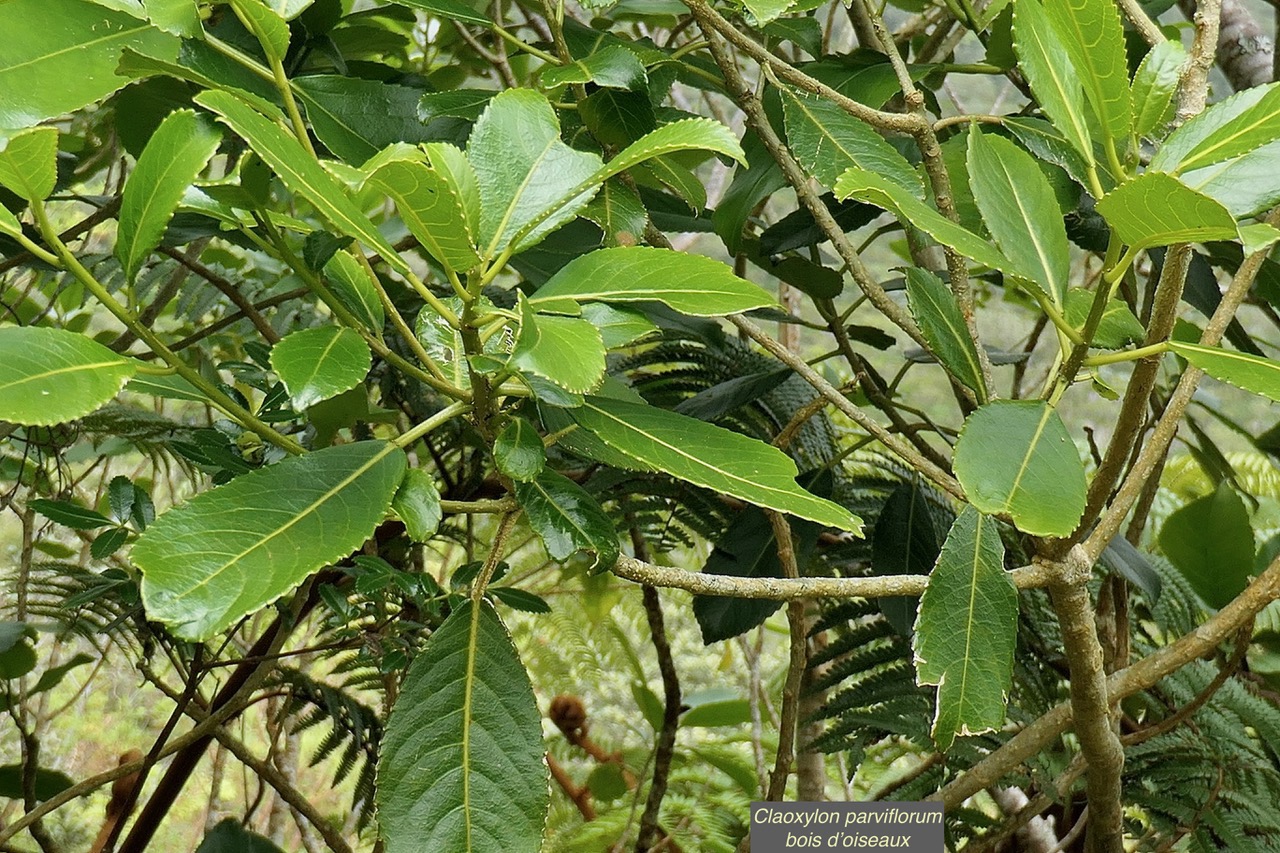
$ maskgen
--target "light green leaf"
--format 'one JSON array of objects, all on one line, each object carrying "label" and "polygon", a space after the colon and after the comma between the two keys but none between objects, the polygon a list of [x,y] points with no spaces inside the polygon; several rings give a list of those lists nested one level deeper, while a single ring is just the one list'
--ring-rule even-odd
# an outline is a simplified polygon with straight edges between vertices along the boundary
[{"label": "light green leaf", "polygon": [[1170,175],[1158,172],[1147,172],[1117,187],[1097,202],[1096,208],[1123,242],[1138,250],[1184,242],[1235,239],[1238,235],[1235,219],[1220,203],[1189,188]]},{"label": "light green leaf", "polygon": [[165,229],[187,189],[213,156],[221,140],[221,134],[216,127],[189,110],[177,110],[167,116],[153,134],[126,183],[120,210],[116,254],[124,268],[127,280],[132,282],[148,256],[159,244]]},{"label": "light green leaf", "polygon": [[1146,137],[1159,130],[1170,119],[1173,99],[1188,54],[1179,41],[1167,40],[1152,47],[1143,60],[1134,77],[1132,90],[1133,104],[1133,133],[1139,137]]},{"label": "light green leaf", "polygon": [[545,446],[537,431],[529,421],[515,416],[499,433],[495,440],[493,451],[496,466],[501,473],[515,481],[529,482],[537,478],[545,466],[546,458]]},{"label": "light green leaf", "polygon": [[788,143],[802,166],[822,184],[833,187],[842,173],[851,166],[881,175],[892,181],[917,198],[923,197],[924,187],[918,175],[902,155],[877,132],[825,98],[783,87],[781,92]]},{"label": "light green leaf", "polygon": [[604,182],[597,194],[580,213],[582,217],[595,223],[603,232],[606,245],[612,246],[625,245],[635,245],[643,237],[648,220],[648,214],[637,192],[617,177]]},{"label": "light green leaf", "polygon": [[[428,306],[424,306],[418,313],[415,324],[415,333],[428,354],[440,365],[449,381],[456,386],[464,389],[470,387],[470,369],[463,340],[459,331],[451,326],[444,318]],[[505,362],[512,348],[512,334],[509,329],[487,338],[484,343],[484,353]],[[475,303],[477,315],[489,314],[497,308],[486,298],[482,297]],[[464,311],[460,298],[450,297],[443,302],[459,316]]]},{"label": "light green leaf", "polygon": [[701,118],[689,118],[666,124],[648,133],[629,145],[608,162],[593,178],[598,183],[642,163],[681,151],[690,150],[713,151],[745,164],[745,155],[737,139],[729,128],[717,121]]},{"label": "light green leaf", "polygon": [[509,634],[488,602],[476,605],[465,600],[429,638],[423,651],[414,659],[386,727],[378,766],[377,787],[378,825],[388,853],[418,853],[425,850],[477,853],[500,850],[512,853],[536,853],[540,850],[549,797],[541,719],[530,681]]},{"label": "light green leaf", "polygon": [[[1144,340],[1145,328],[1122,299],[1111,298],[1105,307],[1102,318],[1090,342],[1092,346],[1105,349],[1116,349]],[[1086,324],[1096,293],[1080,288],[1073,288],[1068,292],[1065,316],[1069,324],[1079,331]]]},{"label": "light green leaf", "polygon": [[1197,344],[1169,341],[1169,349],[1214,378],[1275,401],[1280,401],[1280,362],[1231,350]]},{"label": "light green leaf", "polygon": [[1094,164],[1093,145],[1082,107],[1084,101],[1082,85],[1071,56],[1056,34],[1039,0],[1016,0],[1014,15],[1014,46],[1022,73],[1030,85],[1044,113],[1088,165]]},{"label": "light green leaf", "polygon": [[432,476],[420,468],[411,468],[405,471],[404,477],[392,500],[392,509],[405,525],[406,531],[410,539],[416,542],[425,543],[435,535],[442,520],[441,498]]},{"label": "light green leaf", "polygon": [[0,183],[27,201],[42,201],[52,192],[56,184],[56,159],[58,147],[58,131],[55,127],[43,126],[25,130],[10,137],[6,142],[0,138]]},{"label": "light green leaf", "polygon": [[29,425],[50,425],[71,421],[94,411],[112,399],[136,372],[136,363],[117,354],[91,339],[69,331],[39,327],[0,327],[0,420]]},{"label": "light green leaf", "polygon": [[1019,529],[1034,535],[1065,537],[1073,532],[1084,511],[1086,494],[1085,471],[1075,447],[1057,411],[1043,401],[1004,401],[990,402],[968,416],[955,447],[953,466],[971,504],[984,513],[1008,515]]},{"label": "light green leaf", "polygon": [[1131,97],[1123,26],[1113,0],[1052,0],[1044,8],[1049,20],[1059,33],[1061,45],[1065,48],[1080,76],[1085,94],[1104,133],[1122,150],[1128,139],[1132,123]]},{"label": "light green leaf", "polygon": [[796,4],[797,0],[742,0],[742,4],[748,9],[757,26],[762,26],[777,19],[783,15]]},{"label": "light green leaf", "polygon": [[325,326],[291,332],[271,349],[270,364],[287,389],[294,406],[299,411],[346,391],[362,382],[371,367],[371,356],[368,346],[358,333],[350,329],[336,326]]},{"label": "light green leaf", "polygon": [[[1039,118],[1008,117],[1003,121],[1002,126],[1013,134],[1022,145],[1035,157],[1062,168],[1072,180],[1084,187],[1090,186],[1090,182],[1087,164],[1061,132],[1049,122]],[[1102,172],[1099,176],[1105,186],[1108,173]]]},{"label": "light green leaf", "polygon": [[314,0],[262,0],[268,7],[284,20],[291,21],[313,4]]},{"label": "light green leaf", "polygon": [[954,249],[962,255],[984,266],[999,270],[1023,281],[1034,282],[1031,273],[1021,270],[1009,259],[979,236],[948,219],[892,182],[862,169],[852,168],[841,175],[834,188],[837,199],[854,198],[883,208],[893,213],[905,224],[923,231],[939,243]]},{"label": "light green leaf", "polygon": [[1178,174],[1222,162],[1247,153],[1261,146],[1275,141],[1280,134],[1280,83],[1274,83],[1244,92],[1216,104],[1189,121],[1171,135],[1153,157],[1151,169]]},{"label": "light green leaf", "polygon": [[471,5],[463,0],[395,0],[396,4],[412,8],[421,9],[439,18],[490,27],[494,23],[488,17],[475,10]]},{"label": "light green leaf", "polygon": [[1054,305],[1060,307],[1064,305],[1070,272],[1069,245],[1064,223],[1052,188],[1034,159],[1014,143],[1001,137],[983,134],[974,123],[969,132],[968,162],[969,182],[979,209],[990,233],[1002,251],[1019,269],[1029,271],[1035,283]]},{"label": "light green leaf", "polygon": [[632,309],[620,308],[603,303],[589,303],[582,306],[582,317],[598,329],[606,349],[612,349],[634,343],[659,331],[658,326],[642,313]]},{"label": "light green leaf", "polygon": [[[435,170],[427,164],[425,155],[415,149],[408,149],[417,153],[416,157],[403,156],[378,165],[368,178],[368,184],[382,191],[394,202],[402,220],[425,250],[448,269],[460,273],[471,269],[481,262],[475,247],[475,238],[468,225],[468,218],[463,199],[463,189],[455,183],[452,172]],[[474,185],[475,179],[464,159],[463,164]],[[461,151],[453,149],[461,158]]]},{"label": "light green leaf", "polygon": [[935,274],[913,267],[906,270],[906,286],[909,308],[931,349],[948,372],[963,384],[976,392],[981,400],[986,400],[988,393],[983,378],[977,352],[960,309],[950,290]]},{"label": "light green leaf", "polygon": [[141,592],[148,618],[165,623],[181,638],[198,641],[210,638],[293,589],[315,570],[356,550],[383,519],[406,468],[406,455],[393,444],[378,441],[365,441],[323,449],[250,472],[161,515],[134,544],[130,557],[143,573]]},{"label": "light green leaf", "polygon": [[240,19],[246,23],[249,29],[257,38],[269,60],[280,62],[284,60],[289,48],[290,34],[288,25],[276,12],[269,8],[260,0],[230,0],[230,4]]},{"label": "light green leaf", "polygon": [[673,477],[767,508],[860,534],[863,521],[844,508],[807,492],[796,483],[797,470],[794,462],[777,448],[708,423],[654,407],[601,397],[588,397],[581,408],[566,411],[576,423],[615,453],[633,461],[632,469],[667,472]]},{"label": "light green leaf", "polygon": [[381,330],[385,321],[384,307],[363,265],[347,251],[338,251],[324,266],[325,276],[338,299],[370,330]]},{"label": "light green leaf", "polygon": [[540,375],[572,393],[583,393],[595,389],[603,378],[605,370],[605,351],[600,332],[588,321],[581,318],[536,314],[521,294],[519,307],[521,315],[520,331],[511,358],[511,364],[520,369]]},{"label": "light green leaf", "polygon": [[644,66],[634,52],[621,45],[607,45],[583,59],[561,66],[549,66],[541,72],[541,83],[544,88],[553,89],[563,85],[593,83],[602,87],[645,92],[648,80]]},{"label": "light green leaf", "polygon": [[661,302],[677,311],[694,316],[723,316],[775,305],[775,300],[761,288],[735,275],[730,267],[711,258],[651,247],[632,246],[601,249],[574,259],[535,292],[529,303],[538,310],[577,313],[572,309],[575,303],[598,301],[613,303]]},{"label": "light green leaf", "polygon": [[1241,156],[1205,167],[1182,172],[1178,177],[1183,184],[1219,202],[1237,218],[1251,217],[1262,213],[1280,202],[1280,140],[1259,147]]},{"label": "light green leaf", "polygon": [[602,166],[599,156],[572,149],[561,140],[559,120],[545,96],[528,89],[509,89],[492,98],[468,139],[467,154],[478,179],[481,212],[478,235],[483,257],[492,259],[509,247],[513,252],[529,248],[576,215],[595,193],[594,185],[568,198],[564,197],[591,179]]},{"label": "light green leaf", "polygon": [[6,207],[0,204],[0,233],[16,238],[22,234],[22,227],[16,216]]},{"label": "light green leaf", "polygon": [[206,91],[196,97],[196,102],[221,115],[221,120],[245,140],[291,191],[305,198],[342,233],[359,239],[376,251],[393,269],[404,274],[412,271],[371,221],[347,195],[347,190],[304,149],[299,142],[274,123],[256,112],[237,96],[221,91]]},{"label": "light green leaf", "polygon": [[100,99],[124,86],[130,78],[116,74],[122,48],[131,47],[173,60],[177,55],[178,40],[132,15],[107,8],[89,0],[8,0],[0,4],[0,68],[0,130],[25,128],[75,110]]},{"label": "light green leaf", "polygon": [[1241,497],[1224,480],[1214,493],[1197,499],[1173,512],[1164,523],[1159,534],[1160,548],[1206,603],[1215,608],[1223,607],[1243,591],[1255,569],[1255,543],[1249,513]]},{"label": "light green leaf", "polygon": [[195,0],[144,0],[143,4],[148,18],[156,27],[173,35],[185,38],[199,38],[202,33],[199,9]]},{"label": "light green leaf", "polygon": [[292,85],[318,138],[335,156],[352,165],[361,165],[387,146],[397,142],[416,143],[431,139],[426,127],[417,117],[417,106],[422,96],[419,89],[378,81],[332,75],[309,75],[293,79]]},{"label": "light green leaf", "polygon": [[938,686],[932,735],[940,750],[947,751],[957,735],[979,734],[997,729],[1004,721],[1017,633],[1017,591],[1004,568],[1004,549],[997,524],[970,506],[965,508],[953,523],[921,600],[913,637],[918,683]]},{"label": "light green leaf", "polygon": [[608,517],[593,498],[577,484],[555,471],[545,468],[533,479],[527,482],[515,481],[515,496],[524,511],[530,526],[539,536],[552,560],[564,560],[580,550],[589,550],[597,556],[593,567],[600,570],[610,570],[616,562],[619,554],[617,534]]}]

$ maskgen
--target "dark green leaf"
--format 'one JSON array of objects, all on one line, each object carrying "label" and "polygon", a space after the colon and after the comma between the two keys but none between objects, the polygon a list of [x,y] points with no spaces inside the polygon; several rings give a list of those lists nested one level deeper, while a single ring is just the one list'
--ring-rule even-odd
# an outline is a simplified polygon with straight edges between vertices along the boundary
[{"label": "dark green leaf", "polygon": [[219,822],[203,839],[195,853],[281,853],[280,849],[268,839],[244,828],[238,819],[229,817]]},{"label": "dark green leaf", "polygon": [[1020,70],[1030,85],[1043,112],[1088,166],[1094,163],[1092,139],[1083,110],[1084,100],[1081,81],[1068,49],[1057,36],[1040,0],[1018,0],[1014,7],[1014,46],[1020,62]]},{"label": "dark green leaf", "polygon": [[29,507],[58,524],[77,530],[90,530],[112,524],[111,520],[97,512],[68,501],[59,501],[43,499],[29,501]]},{"label": "dark green leaf", "polygon": [[[872,571],[877,575],[929,575],[938,559],[941,546],[933,524],[928,504],[918,482],[914,478],[909,482],[900,483],[889,496],[877,520],[872,539]],[[878,599],[880,608],[895,630],[904,637],[910,637],[917,614],[917,601],[910,597],[901,596]]]},{"label": "dark green leaf", "polygon": [[339,251],[324,265],[324,273],[335,295],[369,330],[381,330],[385,321],[384,308],[372,283],[360,262],[348,252]]},{"label": "dark green leaf", "polygon": [[610,569],[617,560],[619,549],[616,531],[598,503],[576,483],[549,469],[544,469],[533,481],[515,483],[515,495],[524,510],[530,526],[540,537],[549,555],[556,560],[564,560],[580,550],[592,551],[596,556],[595,566],[602,570]]},{"label": "dark green leaf", "polygon": [[487,590],[494,598],[516,610],[529,613],[547,613],[551,611],[551,607],[543,598],[527,591],[511,587],[491,587]]},{"label": "dark green leaf", "polygon": [[1242,499],[1225,481],[1211,494],[1193,501],[1171,514],[1161,529],[1159,537],[1160,548],[1206,603],[1216,608],[1222,608],[1244,589],[1254,570],[1255,543],[1249,515]]},{"label": "dark green leaf", "polygon": [[424,850],[501,850],[516,853],[536,853],[540,850],[549,797],[540,714],[531,685],[511,638],[490,605],[464,602],[430,638],[411,666],[389,720],[378,767],[377,799],[379,828],[389,853],[419,853]]},{"label": "dark green leaf", "polygon": [[67,661],[43,671],[36,683],[28,692],[29,697],[52,689],[62,682],[70,671],[86,664],[91,663],[96,659],[92,656],[84,653],[77,653]]},{"label": "dark green leaf", "polygon": [[492,22],[488,17],[475,10],[471,5],[463,0],[394,0],[398,4],[412,8],[421,9],[433,15],[444,19],[480,25],[486,27],[492,26]]},{"label": "dark green leaf", "polygon": [[1056,410],[1043,401],[995,401],[980,408],[968,417],[955,448],[954,468],[971,504],[986,513],[1008,515],[1020,529],[1035,535],[1064,537],[1072,533],[1085,508],[1085,470],[1071,438]]},{"label": "dark green leaf", "polygon": [[0,680],[20,678],[33,670],[37,663],[37,656],[32,645],[24,640],[16,643],[0,653]]},{"label": "dark green leaf", "polygon": [[789,367],[741,376],[716,384],[681,402],[674,407],[674,412],[705,421],[714,421],[745,405],[754,402],[787,380],[793,373]]},{"label": "dark green leaf", "polygon": [[1134,77],[1132,90],[1133,104],[1133,133],[1139,137],[1146,137],[1158,131],[1171,117],[1173,98],[1188,55],[1180,41],[1166,40],[1154,46],[1145,56]]},{"label": "dark green leaf", "polygon": [[541,80],[544,87],[550,89],[564,85],[593,83],[601,87],[627,90],[647,93],[647,76],[644,66],[633,51],[619,45],[607,45],[584,59],[564,65],[549,67],[542,72]]},{"label": "dark green leaf", "polygon": [[[49,800],[74,785],[74,781],[64,773],[46,768],[37,768],[35,774],[35,796],[38,801]],[[23,768],[21,764],[0,766],[0,796],[20,801],[24,798],[22,782],[22,772]]]},{"label": "dark green leaf", "polygon": [[870,126],[854,118],[832,102],[818,96],[783,88],[782,93],[788,143],[803,166],[822,184],[832,188],[841,174],[851,166],[877,173],[917,197],[923,196],[924,189],[919,177],[904,157]]},{"label": "dark green leaf", "polygon": [[948,287],[934,274],[912,266],[906,270],[906,286],[909,308],[931,349],[951,375],[978,394],[980,399],[985,399],[988,394],[982,374],[977,351],[955,298]]},{"label": "dark green leaf", "polygon": [[1004,720],[1007,695],[1011,684],[1018,611],[1017,592],[1003,565],[1004,551],[997,524],[969,505],[957,517],[943,545],[928,586],[921,599],[913,644],[919,683],[939,686],[932,735],[940,750],[948,750],[957,735],[977,734],[999,728]]},{"label": "dark green leaf", "polygon": [[405,454],[391,443],[368,441],[327,448],[253,471],[161,515],[134,544],[130,558],[143,572],[142,596],[149,618],[168,624],[178,636],[195,640],[207,639],[294,588],[315,570],[354,551],[383,519],[406,468]]},{"label": "dark green leaf", "polygon": [[91,544],[90,554],[93,559],[104,560],[119,549],[126,542],[128,535],[128,530],[121,527],[113,527],[98,535]]},{"label": "dark green leaf", "polygon": [[363,164],[385,147],[397,142],[414,143],[430,141],[431,137],[424,122],[417,118],[417,107],[422,95],[420,90],[384,82],[331,75],[316,75],[296,78],[292,84],[307,112],[307,117],[321,142],[336,156],[353,165]]}]

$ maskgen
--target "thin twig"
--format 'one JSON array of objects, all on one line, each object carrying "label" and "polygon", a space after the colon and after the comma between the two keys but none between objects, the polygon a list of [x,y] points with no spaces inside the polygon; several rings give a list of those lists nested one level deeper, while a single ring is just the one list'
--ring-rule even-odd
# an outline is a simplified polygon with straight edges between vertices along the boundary
[{"label": "thin twig", "polygon": [[[771,801],[780,801],[784,798],[786,786],[797,745],[796,740],[801,683],[808,661],[805,610],[803,601],[791,600],[787,610],[790,645],[789,660],[782,693],[777,752],[766,798]],[[773,510],[765,510],[775,538],[778,557],[785,579],[799,579],[799,573],[790,525],[785,516]]]}]

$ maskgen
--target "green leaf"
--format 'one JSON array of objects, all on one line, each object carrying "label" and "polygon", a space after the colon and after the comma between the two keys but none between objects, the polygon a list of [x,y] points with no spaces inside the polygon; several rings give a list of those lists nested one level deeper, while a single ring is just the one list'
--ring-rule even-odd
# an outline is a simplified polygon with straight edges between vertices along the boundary
[{"label": "green leaf", "polygon": [[561,66],[550,66],[542,71],[541,81],[544,88],[551,89],[564,85],[593,83],[599,86],[647,93],[647,75],[644,66],[634,52],[621,45],[607,45],[583,59]]},{"label": "green leaf", "polygon": [[237,818],[228,817],[219,822],[213,829],[206,834],[195,853],[281,853],[280,849],[268,839],[243,827]]},{"label": "green leaf", "polygon": [[651,406],[600,397],[588,397],[581,408],[567,410],[576,423],[616,453],[633,461],[632,469],[667,472],[673,477],[765,507],[861,535],[862,520],[841,506],[808,493],[796,483],[797,469],[791,458],[770,445],[714,425]]},{"label": "green leaf", "polygon": [[1044,8],[1051,23],[1060,34],[1060,43],[1065,49],[1080,76],[1085,95],[1103,131],[1122,151],[1128,139],[1132,123],[1132,109],[1124,31],[1114,0],[1052,0]]},{"label": "green leaf", "polygon": [[616,563],[619,553],[617,535],[613,525],[593,497],[574,482],[551,469],[544,469],[532,480],[527,482],[515,481],[515,496],[523,509],[530,526],[539,535],[551,559],[563,561],[580,550],[592,551],[597,556],[593,568],[608,570]]},{"label": "green leaf", "polygon": [[417,106],[422,96],[421,90],[385,82],[332,75],[311,75],[293,79],[292,85],[306,110],[307,117],[318,138],[335,156],[352,165],[363,164],[389,145],[399,142],[412,143],[426,142],[431,138],[424,123],[417,118]]},{"label": "green leaf", "polygon": [[123,546],[128,537],[128,530],[121,527],[114,527],[105,531],[96,537],[90,546],[90,554],[93,559],[104,560]]},{"label": "green leaf", "polygon": [[62,663],[44,670],[35,684],[26,694],[30,697],[52,689],[62,682],[71,671],[86,664],[94,662],[97,658],[82,652],[77,654]]},{"label": "green leaf", "polygon": [[1280,401],[1280,362],[1243,353],[1210,346],[1174,341],[1169,341],[1169,349],[1214,378],[1275,401]]},{"label": "green leaf", "polygon": [[512,587],[491,587],[487,591],[493,598],[514,609],[528,613],[551,613],[551,606],[546,600],[539,596],[524,590]]},{"label": "green leaf", "polygon": [[[1107,303],[1101,320],[1090,343],[1095,347],[1106,349],[1117,349],[1144,340],[1145,328],[1122,299],[1112,298]],[[1082,288],[1073,288],[1068,292],[1065,316],[1069,324],[1078,330],[1083,329],[1096,294]]]},{"label": "green leaf", "polygon": [[507,631],[490,605],[464,601],[430,637],[423,651],[414,659],[388,722],[379,760],[376,794],[379,826],[388,853],[419,853],[424,850],[467,852],[501,850],[513,853],[536,853],[540,850],[549,797],[540,714],[529,678]]},{"label": "green leaf", "polygon": [[1014,9],[1014,44],[1022,74],[1030,85],[1043,112],[1090,167],[1094,164],[1093,145],[1082,107],[1084,101],[1082,85],[1068,50],[1057,36],[1039,0],[1017,0]]},{"label": "green leaf", "polygon": [[324,273],[336,297],[370,330],[381,330],[385,322],[384,308],[375,288],[362,264],[348,252],[339,251],[324,265]]},{"label": "green leaf", "polygon": [[971,504],[985,513],[1009,515],[1018,528],[1033,535],[1065,537],[1073,532],[1084,511],[1086,494],[1085,471],[1075,447],[1057,411],[1043,401],[995,401],[969,414],[955,447],[954,468]]},{"label": "green leaf", "polygon": [[[893,490],[877,518],[872,539],[871,569],[875,575],[927,575],[931,573],[940,553],[940,546],[928,503],[917,478],[912,477],[911,481],[899,483]],[[878,602],[881,610],[900,636],[911,637],[918,612],[918,602],[913,596],[883,597]]]},{"label": "green leaf", "polygon": [[[38,801],[49,800],[74,785],[74,781],[62,772],[45,768],[37,768],[35,772],[35,796]],[[0,766],[0,797],[22,801],[23,797],[22,774],[23,768],[21,764]]]},{"label": "green leaf", "polygon": [[199,9],[195,0],[142,0],[147,17],[154,26],[170,34],[185,38],[199,38],[202,32]]},{"label": "green leaf", "polygon": [[745,163],[745,155],[735,136],[724,124],[710,119],[698,118],[688,118],[666,124],[648,133],[625,148],[609,161],[594,178],[599,182],[647,161],[681,151],[692,150],[712,151]]},{"label": "green leaf", "polygon": [[976,123],[970,126],[968,156],[969,182],[979,209],[990,233],[1001,250],[1019,269],[1028,271],[1035,283],[1055,306],[1061,307],[1065,301],[1070,271],[1069,245],[1064,223],[1053,190],[1034,159],[1014,143],[1001,137],[983,134]]},{"label": "green leaf", "polygon": [[436,533],[442,520],[441,498],[433,478],[423,469],[411,468],[405,471],[404,477],[392,500],[392,509],[405,525],[407,534],[415,542],[424,543],[430,540]]},{"label": "green leaf", "polygon": [[1255,541],[1248,511],[1240,496],[1224,480],[1214,493],[1194,500],[1171,514],[1160,529],[1159,540],[1160,548],[1206,603],[1215,608],[1223,607],[1244,590],[1250,576],[1254,574]]},{"label": "green leaf", "polygon": [[1185,186],[1171,175],[1149,171],[1125,183],[1098,200],[1096,209],[1113,229],[1120,240],[1137,250],[1178,243],[1237,239],[1238,231],[1234,217],[1220,203]]},{"label": "green leaf", "polygon": [[625,245],[634,245],[642,239],[648,220],[648,214],[636,190],[628,186],[620,179],[614,178],[605,182],[597,194],[580,213],[582,217],[594,222],[604,234],[606,245],[612,246]]},{"label": "green leaf", "polygon": [[1273,83],[1266,86],[1244,92],[1213,105],[1171,134],[1152,159],[1151,169],[1177,174],[1230,160],[1276,140],[1280,133],[1280,83]]},{"label": "green leaf", "polygon": [[597,301],[612,303],[661,302],[677,311],[694,316],[723,316],[775,305],[775,300],[761,288],[735,275],[730,267],[711,258],[651,247],[632,246],[601,249],[575,259],[561,269],[533,295],[529,304],[541,311],[570,311],[574,303]]},{"label": "green leaf", "polygon": [[[575,216],[596,192],[594,186],[566,200],[565,195],[593,177],[601,167],[600,157],[572,149],[561,140],[559,120],[545,97],[529,89],[509,89],[494,97],[474,127],[468,141],[467,154],[478,178],[481,213],[478,234],[482,254],[488,260],[509,248],[515,253],[531,246]],[[538,224],[520,233],[537,220]],[[512,243],[519,233],[519,242]]]},{"label": "green leaf", "polygon": [[751,721],[750,703],[747,699],[737,697],[733,690],[711,688],[704,698],[695,693],[682,698],[689,709],[681,714],[679,724],[683,728],[740,726]]},{"label": "green leaf", "polygon": [[583,393],[595,389],[603,378],[605,370],[605,350],[600,333],[589,321],[581,318],[536,314],[521,294],[519,307],[521,315],[520,332],[511,356],[511,364],[522,370],[538,374],[572,393]]},{"label": "green leaf", "polygon": [[546,454],[543,442],[533,424],[523,418],[514,417],[499,433],[495,440],[493,451],[496,466],[501,473],[515,481],[530,482],[537,478],[545,466]]},{"label": "green leaf", "polygon": [[10,646],[0,653],[0,681],[18,678],[22,677],[33,671],[38,662],[35,650],[29,642],[23,640]]},{"label": "green leaf", "polygon": [[476,176],[460,150],[446,145],[437,145],[434,150],[438,159],[448,158],[453,168],[435,169],[428,163],[426,155],[416,149],[406,149],[404,155],[380,164],[369,174],[368,183],[383,192],[394,202],[402,220],[424,249],[449,270],[460,273],[468,271],[481,262],[475,246],[475,236],[470,226],[466,198],[475,188]]},{"label": "green leaf", "polygon": [[312,5],[315,0],[261,0],[265,5],[286,21],[291,21]]},{"label": "green leaf", "polygon": [[0,5],[0,31],[5,34],[0,52],[0,130],[24,128],[66,114],[103,98],[125,85],[130,78],[116,75],[122,48],[130,47],[173,60],[177,51],[177,40],[135,16],[85,0],[8,0]]},{"label": "green leaf", "polygon": [[920,603],[913,644],[919,683],[937,685],[938,689],[932,735],[940,750],[948,750],[957,735],[980,734],[1002,726],[1011,679],[1018,615],[1017,591],[1003,566],[1004,550],[997,524],[970,506],[964,508],[951,527]]},{"label": "green leaf", "polygon": [[169,114],[153,134],[125,185],[119,217],[118,235],[115,252],[124,267],[127,280],[132,283],[145,260],[158,245],[173,214],[187,189],[204,168],[217,149],[222,134],[212,125],[189,110],[178,110]]},{"label": "green leaf", "polygon": [[1173,100],[1188,54],[1179,41],[1167,40],[1153,46],[1142,61],[1134,77],[1132,89],[1133,107],[1133,133],[1140,138],[1150,136],[1164,126],[1171,116]]},{"label": "green leaf", "polygon": [[230,0],[230,4],[240,19],[246,23],[261,45],[269,61],[282,62],[288,51],[290,39],[290,29],[282,18],[260,0]]},{"label": "green leaf", "polygon": [[[469,389],[471,380],[469,363],[460,331],[452,327],[443,317],[428,306],[424,306],[418,313],[415,323],[415,333],[428,354],[440,365],[448,380],[457,387]],[[484,353],[505,361],[512,344],[509,331],[487,337],[484,343]],[[497,310],[487,298],[481,297],[474,305],[478,316]],[[463,311],[462,299],[451,297],[444,300],[444,304],[460,316]]]},{"label": "green leaf", "polygon": [[1023,281],[1033,282],[1032,273],[1021,270],[1010,260],[979,236],[948,219],[892,182],[865,170],[851,168],[841,175],[834,189],[838,199],[856,198],[892,212],[906,225],[919,229],[941,244],[951,247],[964,256],[984,266],[999,270]]},{"label": "green leaf", "polygon": [[589,303],[582,306],[582,317],[599,330],[606,350],[625,346],[639,341],[659,331],[658,326],[644,314],[634,309],[620,308],[603,303]]},{"label": "green leaf", "polygon": [[850,167],[857,167],[883,176],[919,199],[923,196],[924,188],[920,178],[903,156],[869,125],[851,116],[841,108],[825,98],[783,87],[781,91],[788,144],[803,167],[825,186],[833,187],[842,173]]},{"label": "green leaf", "polygon": [[933,273],[913,267],[905,270],[906,286],[909,308],[931,349],[949,373],[984,399],[988,396],[976,348],[955,298],[948,287]]},{"label": "green leaf", "polygon": [[351,329],[335,326],[325,326],[292,332],[271,349],[270,364],[284,384],[296,409],[300,411],[323,400],[328,399],[354,387],[364,380],[371,366],[371,355],[367,345],[360,335]]},{"label": "green leaf", "polygon": [[797,0],[743,0],[743,4],[751,14],[757,26],[762,26],[784,15],[790,8],[796,4]]},{"label": "green leaf", "polygon": [[30,508],[58,524],[77,530],[90,530],[112,524],[110,519],[93,510],[69,501],[36,499],[29,502]]},{"label": "green leaf", "polygon": [[195,98],[198,103],[218,114],[223,122],[245,140],[291,191],[305,198],[342,233],[359,239],[375,251],[394,269],[403,274],[412,271],[371,221],[348,196],[346,189],[307,152],[298,141],[274,123],[256,112],[237,96],[222,91],[205,91]]},{"label": "green leaf", "polygon": [[317,569],[354,551],[383,519],[407,465],[403,452],[388,442],[366,441],[323,449],[243,475],[160,516],[134,544],[130,558],[143,572],[142,597],[149,618],[168,624],[177,636],[193,640],[206,640],[294,588]]},{"label": "green leaf", "polygon": [[27,425],[50,425],[71,421],[94,411],[115,397],[137,370],[136,363],[120,356],[90,338],[64,330],[39,327],[0,327],[0,419]]},{"label": "green leaf", "polygon": [[493,21],[488,17],[478,12],[468,3],[463,0],[395,0],[396,4],[412,8],[421,9],[440,18],[489,27],[493,26]]},{"label": "green leaf", "polygon": [[24,199],[31,202],[42,201],[52,193],[56,184],[56,160],[58,148],[58,131],[55,127],[44,126],[25,130],[10,137],[6,142],[0,138],[0,183]]},{"label": "green leaf", "polygon": [[3,205],[0,205],[0,232],[14,238],[19,237],[22,233],[22,226],[13,212]]},{"label": "green leaf", "polygon": [[1237,219],[1259,215],[1277,204],[1280,200],[1280,141],[1264,145],[1236,158],[1209,166],[1184,172],[1178,176],[1181,182],[1192,189],[1221,203]]}]

